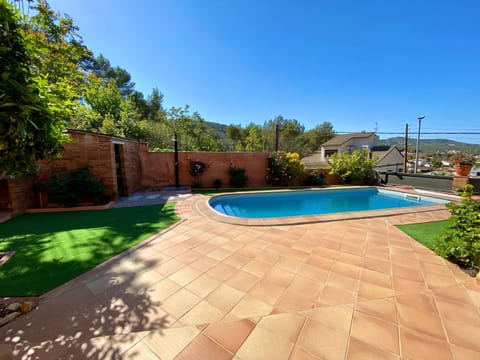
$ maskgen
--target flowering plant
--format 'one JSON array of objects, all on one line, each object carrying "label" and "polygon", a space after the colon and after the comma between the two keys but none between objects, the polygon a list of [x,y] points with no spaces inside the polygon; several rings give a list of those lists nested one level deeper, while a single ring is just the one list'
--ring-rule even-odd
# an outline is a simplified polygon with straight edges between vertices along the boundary
[{"label": "flowering plant", "polygon": [[191,161],[191,166],[190,175],[195,178],[196,177],[200,176],[208,169],[208,165],[198,160],[194,160],[196,161]]}]

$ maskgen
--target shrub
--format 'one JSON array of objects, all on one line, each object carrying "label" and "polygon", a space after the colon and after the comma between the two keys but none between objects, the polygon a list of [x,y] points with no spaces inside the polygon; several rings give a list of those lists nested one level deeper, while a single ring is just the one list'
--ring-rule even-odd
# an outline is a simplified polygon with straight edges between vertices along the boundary
[{"label": "shrub", "polygon": [[109,200],[108,199],[105,194],[105,185],[101,179],[99,180],[92,175],[89,169],[85,167],[71,171],[63,170],[57,170],[49,179],[46,188],[49,198],[59,205],[66,206],[74,206],[83,201],[91,201],[96,204],[105,203]]},{"label": "shrub", "polygon": [[299,153],[272,153],[270,157],[267,160],[267,183],[274,185],[297,185],[304,171],[304,166],[300,159]]},{"label": "shrub", "polygon": [[472,199],[474,188],[472,185],[468,184],[460,188],[459,192],[462,196],[462,201],[459,203],[449,203],[446,205],[451,214],[450,220],[451,224],[442,236],[435,241],[435,251],[441,256],[465,268],[478,268],[480,265],[480,203]]},{"label": "shrub", "polygon": [[199,160],[194,160],[196,161],[191,161],[190,175],[193,177],[194,181],[194,187],[200,187],[200,178],[208,168],[210,166],[209,165]]},{"label": "shrub", "polygon": [[342,181],[347,184],[356,181],[368,184],[374,184],[376,178],[374,168],[376,165],[376,160],[370,158],[370,152],[367,150],[354,150],[351,154],[347,152],[333,154],[330,158],[329,163],[329,170],[331,175],[336,175],[341,177]]},{"label": "shrub", "polygon": [[323,185],[325,184],[324,179],[325,181],[325,173],[319,169],[314,169],[316,170],[312,170],[307,173],[304,181],[304,185],[309,186],[318,186]]},{"label": "shrub", "polygon": [[233,166],[230,166],[229,170],[230,178],[230,182],[231,186],[236,187],[243,187],[247,184],[248,180],[248,176],[245,173],[246,170],[243,168],[237,168]]},{"label": "shrub", "polygon": [[222,183],[221,179],[218,179],[218,178],[214,180],[214,185],[215,189],[217,189],[221,188],[222,184]]}]

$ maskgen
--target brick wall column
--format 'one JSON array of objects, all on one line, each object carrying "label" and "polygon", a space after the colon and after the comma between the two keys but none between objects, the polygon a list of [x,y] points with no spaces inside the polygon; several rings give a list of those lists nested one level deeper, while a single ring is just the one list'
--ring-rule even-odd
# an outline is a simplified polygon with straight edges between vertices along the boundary
[{"label": "brick wall column", "polygon": [[457,189],[469,183],[469,178],[468,176],[464,176],[454,175],[453,181],[452,184],[452,191],[455,192],[456,190]]}]

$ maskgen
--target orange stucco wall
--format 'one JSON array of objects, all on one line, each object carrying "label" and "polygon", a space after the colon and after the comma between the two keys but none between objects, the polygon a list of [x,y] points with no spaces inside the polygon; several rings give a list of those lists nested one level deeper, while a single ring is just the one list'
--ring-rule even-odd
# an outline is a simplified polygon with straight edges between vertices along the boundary
[{"label": "orange stucco wall", "polygon": [[[265,179],[268,153],[228,152],[178,152],[179,164],[179,184],[182,186],[194,186],[194,178],[189,174],[191,167],[191,161],[200,161],[210,166],[200,178],[201,187],[214,187],[214,181],[219,178],[222,183],[222,187],[230,187],[230,176],[228,171],[230,166],[241,168],[245,168],[248,179],[247,187],[259,187],[266,186]],[[154,187],[171,186],[175,184],[174,156],[174,152],[162,153],[157,153],[144,151],[140,151],[140,157],[142,172],[142,176],[141,185],[145,187]]]}]

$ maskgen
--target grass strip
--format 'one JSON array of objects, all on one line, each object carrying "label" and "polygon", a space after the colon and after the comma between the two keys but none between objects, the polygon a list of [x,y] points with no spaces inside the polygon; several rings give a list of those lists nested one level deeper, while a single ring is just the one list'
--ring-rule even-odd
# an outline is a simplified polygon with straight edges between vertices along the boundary
[{"label": "grass strip", "polygon": [[417,224],[397,225],[397,227],[411,237],[425,246],[433,250],[435,240],[446,230],[450,223],[449,219],[442,221],[438,221],[426,223]]},{"label": "grass strip", "polygon": [[15,254],[0,268],[0,296],[38,296],[74,278],[168,227],[180,219],[174,213],[175,203],[167,203],[158,205],[119,208],[97,211],[26,214],[14,218],[0,225],[0,251],[16,250]]}]

